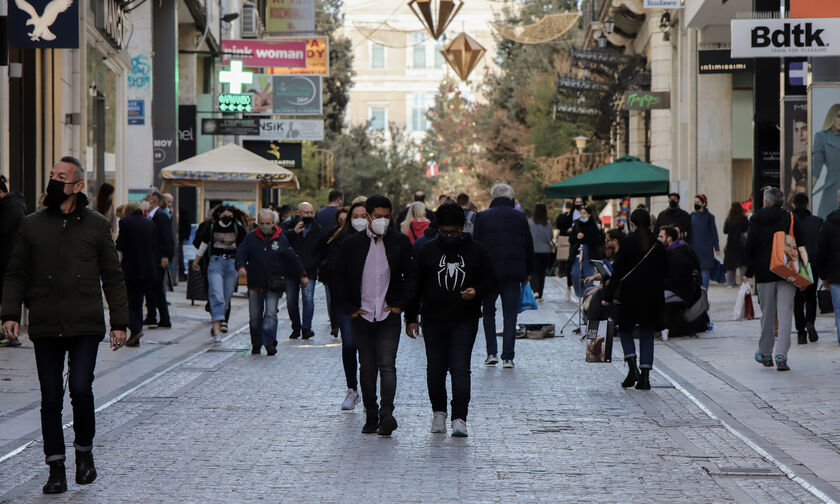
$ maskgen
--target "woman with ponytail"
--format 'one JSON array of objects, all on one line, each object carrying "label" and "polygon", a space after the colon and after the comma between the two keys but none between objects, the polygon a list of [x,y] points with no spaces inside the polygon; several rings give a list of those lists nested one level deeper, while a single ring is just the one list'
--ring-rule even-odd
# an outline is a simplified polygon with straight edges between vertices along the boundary
[{"label": "woman with ponytail", "polygon": [[[604,290],[603,304],[607,305],[616,299],[618,328],[625,359],[630,369],[621,386],[625,388],[635,385],[638,390],[650,390],[649,372],[652,367],[654,354],[653,333],[664,329],[664,280],[667,275],[667,259],[665,249],[652,233],[650,214],[644,209],[637,209],[631,214],[630,223],[632,233],[623,241],[615,259],[612,275]],[[637,356],[633,335],[638,327],[639,349],[639,370],[637,366]]]}]

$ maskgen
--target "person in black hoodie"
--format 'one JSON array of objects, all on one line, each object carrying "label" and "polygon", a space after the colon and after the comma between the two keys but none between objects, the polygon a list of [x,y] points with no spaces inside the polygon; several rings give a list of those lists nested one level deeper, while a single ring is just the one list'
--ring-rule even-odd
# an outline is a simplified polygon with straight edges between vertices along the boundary
[{"label": "person in black hoodie", "polygon": [[[840,341],[840,207],[831,212],[826,218],[821,230],[818,243],[819,254],[817,258],[819,275],[823,282],[823,288],[830,290],[832,303],[834,307],[835,327],[837,331],[838,344]],[[840,200],[840,193],[837,194],[838,200]]]},{"label": "person in black hoodie", "polygon": [[[799,192],[793,197],[794,214],[799,220],[803,234],[800,241],[804,242],[809,261],[814,269],[813,273],[815,278],[819,277],[819,252],[818,243],[821,229],[823,225],[823,219],[811,213],[808,209],[809,200],[807,194]],[[817,281],[804,289],[797,289],[794,300],[794,319],[798,337],[798,344],[806,344],[809,340],[815,343],[818,339],[818,334],[814,325],[817,309]]]},{"label": "person in black hoodie", "polygon": [[497,282],[493,262],[486,248],[463,231],[466,220],[463,211],[457,204],[447,203],[438,208],[435,214],[439,236],[423,247],[413,265],[413,282],[410,288],[414,298],[406,310],[406,334],[413,339],[419,334],[418,313],[422,313],[423,334],[427,358],[427,383],[433,414],[431,433],[442,433],[446,431],[446,375],[448,370],[452,383],[452,436],[467,437],[466,422],[470,397],[470,360],[477,333],[482,299],[494,290]]},{"label": "person in black hoodie", "polygon": [[[798,246],[802,244],[802,230],[798,218],[782,208],[784,194],[778,188],[768,188],[763,193],[764,204],[750,219],[750,226],[745,247],[747,259],[747,269],[744,282],[754,277],[759,300],[762,309],[759,347],[754,356],[755,360],[766,367],[773,367],[774,348],[776,366],[779,371],[789,370],[787,355],[791,342],[791,325],[796,287],[770,270],[770,262],[774,235],[778,230],[788,233],[793,219],[795,238]],[[778,339],[775,335],[775,322],[778,318]]]},{"label": "person in black hoodie", "polygon": [[[26,205],[21,192],[9,192],[6,176],[0,175],[0,303],[2,303],[2,279],[5,273],[19,229],[26,212]],[[0,346],[20,346],[21,344],[18,338],[13,338],[0,335]]]}]

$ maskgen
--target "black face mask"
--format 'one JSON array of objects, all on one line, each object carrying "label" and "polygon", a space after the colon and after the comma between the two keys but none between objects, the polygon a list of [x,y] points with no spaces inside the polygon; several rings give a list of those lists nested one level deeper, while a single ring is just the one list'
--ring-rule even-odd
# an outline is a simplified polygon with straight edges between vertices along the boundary
[{"label": "black face mask", "polygon": [[463,242],[463,234],[460,234],[456,236],[444,236],[442,235],[439,237],[442,248],[449,250],[455,249],[459,247]]},{"label": "black face mask", "polygon": [[675,200],[670,200],[669,203],[669,207],[673,209],[673,208],[677,208],[679,206],[679,202]]},{"label": "black face mask", "polygon": [[222,216],[220,220],[221,223],[227,226],[228,225],[233,221],[231,220],[233,220],[231,216]]},{"label": "black face mask", "polygon": [[44,200],[44,203],[47,208],[58,208],[71,196],[64,192],[65,183],[59,180],[51,179],[48,183],[46,190],[46,196]]},{"label": "black face mask", "polygon": [[701,211],[702,209],[702,205],[698,204],[696,204],[695,203],[694,208],[697,211]]},{"label": "black face mask", "polygon": [[308,226],[314,222],[314,217],[303,217],[302,220],[303,224]]}]

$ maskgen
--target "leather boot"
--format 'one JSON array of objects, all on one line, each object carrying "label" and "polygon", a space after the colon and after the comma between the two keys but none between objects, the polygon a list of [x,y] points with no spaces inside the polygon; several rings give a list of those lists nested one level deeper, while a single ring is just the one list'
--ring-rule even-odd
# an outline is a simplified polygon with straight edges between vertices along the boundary
[{"label": "leather boot", "polygon": [[97,478],[97,473],[94,464],[93,456],[91,451],[84,452],[76,451],[76,474],[75,479],[77,484],[84,485],[92,483]]},{"label": "leather boot", "polygon": [[639,379],[639,371],[637,365],[637,361],[635,357],[630,357],[625,359],[628,366],[628,373],[621,385],[624,388],[632,387]]},{"label": "leather boot", "polygon": [[635,387],[638,390],[650,390],[651,388],[649,377],[649,369],[646,368],[642,369],[637,383]]},{"label": "leather boot", "polygon": [[48,463],[50,469],[48,480],[42,489],[44,494],[54,494],[63,493],[67,491],[66,475],[64,462],[61,460],[56,460]]}]

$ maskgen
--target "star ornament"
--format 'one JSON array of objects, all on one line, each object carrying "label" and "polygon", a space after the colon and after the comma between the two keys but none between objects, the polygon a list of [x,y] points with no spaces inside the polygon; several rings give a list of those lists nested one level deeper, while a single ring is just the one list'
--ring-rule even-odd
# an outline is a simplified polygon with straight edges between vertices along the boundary
[{"label": "star ornament", "polygon": [[474,39],[462,31],[461,33],[452,40],[441,52],[447,62],[461,79],[461,80],[466,81],[471,72],[474,70],[486,51],[484,47]]},{"label": "star ornament", "polygon": [[407,5],[421,22],[433,38],[436,40],[443,34],[448,26],[463,6],[463,1],[459,0],[457,3],[453,0],[410,0]]}]

